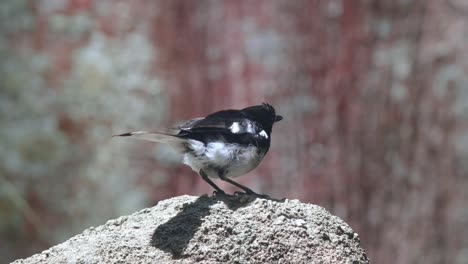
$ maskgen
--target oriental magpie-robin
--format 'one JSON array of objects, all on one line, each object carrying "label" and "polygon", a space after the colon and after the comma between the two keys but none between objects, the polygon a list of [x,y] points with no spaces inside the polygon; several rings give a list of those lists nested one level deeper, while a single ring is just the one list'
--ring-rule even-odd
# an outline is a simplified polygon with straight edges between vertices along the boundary
[{"label": "oriental magpie-robin", "polygon": [[183,156],[183,163],[189,166],[197,173],[220,194],[226,194],[209,178],[218,178],[236,186],[249,194],[261,196],[250,189],[230,179],[243,175],[256,168],[269,150],[273,124],[283,119],[281,115],[277,115],[273,106],[263,103],[263,104],[249,107],[239,110],[224,110],[213,113],[203,118],[192,119],[177,127],[179,131],[176,135],[153,132],[139,131],[120,134],[114,136],[127,137],[157,142],[167,143]]}]

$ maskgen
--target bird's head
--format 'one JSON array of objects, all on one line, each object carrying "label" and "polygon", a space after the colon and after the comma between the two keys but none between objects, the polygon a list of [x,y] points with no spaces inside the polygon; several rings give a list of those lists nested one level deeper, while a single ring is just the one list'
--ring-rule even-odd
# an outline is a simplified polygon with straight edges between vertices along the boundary
[{"label": "bird's head", "polygon": [[264,104],[248,107],[241,110],[246,114],[247,117],[252,119],[261,124],[264,130],[270,135],[272,130],[272,127],[274,123],[282,120],[284,118],[280,115],[276,115],[276,113],[274,107],[269,104],[265,103],[262,103]]}]

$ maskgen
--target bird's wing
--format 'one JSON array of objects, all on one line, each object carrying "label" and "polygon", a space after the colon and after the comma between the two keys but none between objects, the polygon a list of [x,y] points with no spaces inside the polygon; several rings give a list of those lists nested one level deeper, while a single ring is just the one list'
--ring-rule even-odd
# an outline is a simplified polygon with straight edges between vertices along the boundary
[{"label": "bird's wing", "polygon": [[190,120],[178,127],[182,132],[196,133],[211,132],[226,132],[238,134],[245,133],[255,133],[259,131],[259,124],[246,118],[240,111],[236,110],[224,110],[211,114],[204,118],[198,118]]}]

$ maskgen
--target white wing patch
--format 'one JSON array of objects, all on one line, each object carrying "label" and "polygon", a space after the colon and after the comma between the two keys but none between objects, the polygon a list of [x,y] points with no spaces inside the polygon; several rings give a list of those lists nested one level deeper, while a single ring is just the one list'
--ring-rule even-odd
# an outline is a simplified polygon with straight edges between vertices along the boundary
[{"label": "white wing patch", "polygon": [[230,127],[231,132],[234,133],[239,133],[240,131],[240,127],[238,122],[233,122],[231,126]]},{"label": "white wing patch", "polygon": [[[243,122],[233,122],[229,129],[233,134],[247,133],[252,134],[256,134],[258,130],[258,127],[254,124],[251,122],[245,121]],[[265,131],[262,132],[264,133],[260,132],[263,135],[261,136],[268,138]]]},{"label": "white wing patch", "polygon": [[254,134],[255,132],[255,127],[253,126],[251,122],[249,122],[247,123],[246,132],[249,133]]},{"label": "white wing patch", "polygon": [[267,139],[268,139],[268,137],[267,133],[263,130],[259,132],[259,135]]}]

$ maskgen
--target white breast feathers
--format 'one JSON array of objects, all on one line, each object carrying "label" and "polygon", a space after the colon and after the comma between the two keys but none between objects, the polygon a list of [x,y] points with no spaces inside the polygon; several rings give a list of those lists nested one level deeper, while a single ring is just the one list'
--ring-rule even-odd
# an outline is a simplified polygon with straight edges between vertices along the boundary
[{"label": "white breast feathers", "polygon": [[191,167],[197,173],[202,170],[211,178],[219,178],[218,173],[225,173],[225,176],[229,178],[236,177],[243,175],[257,167],[263,158],[265,153],[259,153],[258,148],[254,146],[242,147],[238,144],[219,142],[211,142],[206,145],[200,141],[194,140],[187,140],[192,150],[184,154],[183,163]]}]

